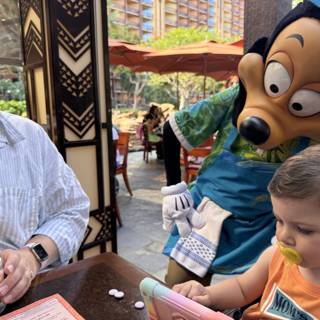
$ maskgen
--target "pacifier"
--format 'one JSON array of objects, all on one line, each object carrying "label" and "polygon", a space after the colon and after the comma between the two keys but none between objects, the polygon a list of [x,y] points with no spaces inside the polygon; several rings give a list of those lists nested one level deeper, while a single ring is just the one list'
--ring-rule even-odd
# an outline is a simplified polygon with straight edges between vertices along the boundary
[{"label": "pacifier", "polygon": [[291,264],[300,264],[302,261],[302,257],[297,250],[294,249],[286,246],[283,243],[279,242],[278,241],[278,246],[282,255],[284,256],[286,261]]}]

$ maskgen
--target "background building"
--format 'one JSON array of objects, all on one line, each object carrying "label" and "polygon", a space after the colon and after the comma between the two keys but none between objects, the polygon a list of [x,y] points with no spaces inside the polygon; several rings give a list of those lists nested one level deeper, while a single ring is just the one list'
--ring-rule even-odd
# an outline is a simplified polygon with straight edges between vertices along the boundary
[{"label": "background building", "polygon": [[225,37],[238,36],[243,37],[244,23],[244,4],[245,0],[215,0],[215,26],[216,30],[220,35],[221,37]]},{"label": "background building", "polygon": [[214,26],[214,0],[154,0],[153,8],[154,10],[154,36],[160,37],[160,36],[174,28],[181,27],[206,27],[210,30],[213,30]]},{"label": "background building", "polygon": [[144,40],[146,40],[151,37],[159,37],[174,28],[181,27],[208,27],[209,31],[214,29],[214,0],[111,0],[111,10],[113,22],[128,27],[129,31],[134,33]]},{"label": "background building", "polygon": [[129,30],[131,32],[141,38],[146,39],[153,35],[153,0],[113,0],[110,2],[111,6],[111,18],[114,24],[117,24],[121,26],[126,26]]}]

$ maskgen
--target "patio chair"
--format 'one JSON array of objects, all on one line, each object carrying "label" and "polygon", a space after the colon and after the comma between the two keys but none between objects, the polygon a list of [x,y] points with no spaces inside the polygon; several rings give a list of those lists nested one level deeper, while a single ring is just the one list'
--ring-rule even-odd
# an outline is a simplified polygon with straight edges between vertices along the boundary
[{"label": "patio chair", "polygon": [[203,161],[210,153],[214,144],[214,139],[215,139],[212,135],[211,137],[207,139],[204,143],[197,147],[189,151],[182,147],[181,150],[180,164],[185,167],[184,168],[184,181],[187,183],[191,182],[197,175]]},{"label": "patio chair", "polygon": [[129,144],[129,139],[130,137],[128,132],[120,132],[119,135],[118,144],[117,142],[117,147],[121,156],[122,156],[122,163],[116,167],[116,175],[121,174],[122,174],[126,187],[131,197],[132,196],[133,196],[132,190],[131,190],[128,178],[127,169],[127,163]]}]

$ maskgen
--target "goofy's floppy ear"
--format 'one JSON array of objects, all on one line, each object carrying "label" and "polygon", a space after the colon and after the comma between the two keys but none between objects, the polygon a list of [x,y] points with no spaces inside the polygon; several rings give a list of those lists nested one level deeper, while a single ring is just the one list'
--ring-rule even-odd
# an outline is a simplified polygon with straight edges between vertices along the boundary
[{"label": "goofy's floppy ear", "polygon": [[[235,127],[237,127],[237,121],[238,117],[242,111],[245,104],[246,98],[246,90],[240,78],[239,80],[239,93],[235,101],[233,114],[232,118],[232,122]],[[268,39],[267,37],[262,37],[255,41],[255,42],[249,49],[247,53],[256,53],[262,56],[264,55],[265,50]]]}]

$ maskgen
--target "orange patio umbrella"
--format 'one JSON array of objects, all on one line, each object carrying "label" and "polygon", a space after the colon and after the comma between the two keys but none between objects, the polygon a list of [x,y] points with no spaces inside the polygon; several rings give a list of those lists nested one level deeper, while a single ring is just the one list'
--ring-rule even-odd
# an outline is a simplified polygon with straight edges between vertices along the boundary
[{"label": "orange patio umbrella", "polygon": [[212,76],[219,75],[220,80],[225,79],[232,73],[236,73],[237,66],[243,54],[243,48],[238,45],[218,43],[214,41],[203,41],[203,42],[181,46],[176,48],[148,54],[144,55],[145,61],[138,66],[133,68],[134,71],[149,71],[162,74],[174,72],[190,72],[205,76],[204,77],[204,91],[205,89],[206,76]]},{"label": "orange patio umbrella", "polygon": [[112,39],[108,39],[109,53],[109,58],[110,64],[115,65],[123,65],[128,67],[132,67],[140,65],[141,61],[144,61],[144,55],[154,52],[154,50],[138,45],[123,41],[119,40]]},{"label": "orange patio umbrella", "polygon": [[235,45],[218,43],[214,41],[206,41],[189,45],[180,46],[176,48],[147,54],[143,55],[145,60],[137,67],[132,68],[135,71],[151,71],[160,73],[181,72],[191,72],[199,74],[206,75],[210,72],[226,70],[231,70],[235,71],[243,53],[242,47]]},{"label": "orange patio umbrella", "polygon": [[[226,80],[232,76],[237,74],[237,66],[236,69],[232,70],[230,69],[232,68],[228,68],[224,70],[221,70],[209,71],[207,75],[217,80]],[[243,39],[241,39],[239,40],[234,42],[226,43],[229,45],[240,47],[242,51],[243,49]]]},{"label": "orange patio umbrella", "polygon": [[241,48],[243,48],[244,41],[242,40],[244,39],[239,39],[241,40],[238,40],[234,42],[227,43],[227,44],[237,46]]}]

